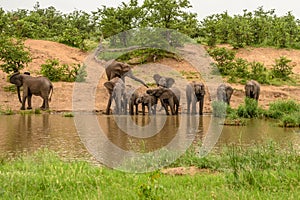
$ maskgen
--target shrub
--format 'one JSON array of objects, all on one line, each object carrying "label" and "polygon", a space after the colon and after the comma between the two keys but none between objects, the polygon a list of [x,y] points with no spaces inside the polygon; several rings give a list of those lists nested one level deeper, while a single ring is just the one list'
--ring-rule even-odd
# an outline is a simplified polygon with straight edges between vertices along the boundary
[{"label": "shrub", "polygon": [[213,115],[216,117],[224,117],[226,116],[227,108],[228,107],[227,103],[220,101],[213,101],[212,104],[213,111]]},{"label": "shrub", "polygon": [[32,59],[31,59],[29,50],[25,46],[22,40],[17,40],[1,36],[0,39],[0,62],[1,60],[0,68],[1,68],[3,72],[7,73],[19,71],[25,67]]},{"label": "shrub", "polygon": [[73,81],[81,82],[85,81],[85,77],[87,76],[86,69],[85,71],[86,66],[85,65],[81,66],[80,64],[76,65],[74,64],[71,66],[65,64],[61,66],[59,66],[59,61],[56,59],[48,59],[45,64],[42,64],[41,73],[44,76],[49,78],[49,80],[54,81],[58,81],[75,82]]},{"label": "shrub", "polygon": [[269,108],[267,112],[267,116],[276,119],[278,119],[282,117],[287,114],[290,114],[294,112],[299,112],[300,110],[300,104],[293,100],[277,100],[277,101],[270,103]]},{"label": "shrub", "polygon": [[263,63],[257,62],[254,61],[249,64],[250,66],[251,71],[250,72],[249,79],[253,79],[258,81],[260,83],[264,84],[269,83],[268,79],[267,70]]},{"label": "shrub", "polygon": [[275,59],[275,66],[274,64],[272,70],[272,74],[275,78],[279,78],[285,80],[289,79],[289,76],[293,73],[292,70],[294,66],[295,65],[290,64],[292,60],[289,59],[284,56],[282,56],[278,59]]},{"label": "shrub", "polygon": [[240,117],[247,118],[251,118],[258,117],[260,112],[258,108],[258,102],[254,99],[246,97],[244,105],[240,105],[237,110],[237,115]]},{"label": "shrub", "polygon": [[280,120],[280,125],[284,127],[295,127],[300,126],[300,111],[296,112],[295,112],[288,114],[283,115],[283,116]]},{"label": "shrub", "polygon": [[222,47],[223,48],[213,48],[208,50],[209,55],[217,62],[216,65],[218,67],[219,71],[222,75],[228,75],[234,66],[233,65],[233,61],[235,57],[235,52]]}]

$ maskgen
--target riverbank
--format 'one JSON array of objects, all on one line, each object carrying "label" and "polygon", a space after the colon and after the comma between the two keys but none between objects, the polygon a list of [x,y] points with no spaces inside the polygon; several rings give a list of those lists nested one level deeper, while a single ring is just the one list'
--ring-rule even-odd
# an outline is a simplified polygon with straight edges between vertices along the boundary
[{"label": "riverbank", "polygon": [[[88,54],[80,51],[80,50],[61,44],[55,42],[39,40],[31,40],[29,39],[25,41],[25,45],[29,47],[33,60],[24,71],[30,71],[33,76],[39,75],[41,64],[45,63],[47,59],[58,59],[60,63],[69,65],[82,63],[87,58]],[[247,48],[239,50],[238,49],[237,56],[251,61],[263,62],[269,68],[279,56],[286,56],[293,61],[295,65],[293,72],[299,76],[300,72],[300,50],[294,50],[267,48]],[[259,105],[264,108],[268,107],[269,103],[278,99],[293,99],[299,102],[300,100],[300,90],[299,86],[281,86],[261,85],[261,93],[259,101]],[[54,91],[50,105],[50,109],[55,112],[72,112],[74,83],[62,82],[54,82]],[[1,71],[0,74],[0,101],[0,105],[4,110],[9,109],[17,112],[20,108],[20,104],[16,92],[12,92],[6,91],[11,84],[7,80],[7,75]],[[166,74],[172,69],[182,74],[192,74],[196,70],[186,61],[180,61],[165,58],[154,63],[160,66],[165,66],[165,68],[161,67],[159,69],[159,73]],[[99,82],[95,90],[95,102],[94,111],[101,114],[105,109],[108,98],[108,94],[103,85],[107,77],[99,75]],[[244,100],[244,86],[240,84],[231,84],[234,89],[234,92],[231,99],[231,106],[236,109]],[[152,71],[147,71],[151,69],[149,68],[138,67],[133,70],[149,83],[154,82],[148,74],[156,73],[158,68],[153,67]],[[211,101],[214,94],[208,93],[205,98],[204,112],[209,113],[211,112]],[[42,103],[41,97],[33,97],[33,109],[38,108]],[[186,106],[183,102],[180,109],[184,112],[186,110]],[[146,88],[141,88],[142,92]]]}]

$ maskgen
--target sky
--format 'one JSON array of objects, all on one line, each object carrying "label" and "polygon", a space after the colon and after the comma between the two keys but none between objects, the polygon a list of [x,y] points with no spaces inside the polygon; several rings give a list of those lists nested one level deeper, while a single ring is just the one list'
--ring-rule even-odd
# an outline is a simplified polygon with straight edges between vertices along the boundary
[{"label": "sky", "polygon": [[[201,20],[206,17],[213,14],[218,14],[222,13],[226,11],[231,15],[238,14],[242,14],[244,9],[246,9],[249,11],[255,11],[258,7],[263,6],[264,10],[275,9],[275,13],[279,16],[286,15],[290,10],[294,16],[298,19],[300,19],[300,5],[299,1],[295,0],[252,0],[189,0],[192,6],[190,10],[192,12],[197,13],[198,19]],[[41,8],[46,8],[50,6],[54,7],[58,10],[64,13],[69,13],[75,10],[82,10],[88,12],[95,11],[103,5],[110,7],[116,7],[123,2],[128,3],[130,0],[39,0]],[[0,5],[4,10],[9,11],[20,9],[25,9],[32,10],[34,5],[36,4],[37,0],[0,0]],[[142,4],[143,0],[138,0],[140,5]]]}]

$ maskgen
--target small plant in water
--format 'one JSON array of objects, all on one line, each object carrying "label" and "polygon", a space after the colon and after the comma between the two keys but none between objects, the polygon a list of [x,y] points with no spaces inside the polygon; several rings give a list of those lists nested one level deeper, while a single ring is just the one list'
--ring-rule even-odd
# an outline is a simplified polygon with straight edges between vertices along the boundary
[{"label": "small plant in water", "polygon": [[71,112],[66,112],[62,114],[64,115],[62,116],[67,117],[74,117],[74,114]]}]

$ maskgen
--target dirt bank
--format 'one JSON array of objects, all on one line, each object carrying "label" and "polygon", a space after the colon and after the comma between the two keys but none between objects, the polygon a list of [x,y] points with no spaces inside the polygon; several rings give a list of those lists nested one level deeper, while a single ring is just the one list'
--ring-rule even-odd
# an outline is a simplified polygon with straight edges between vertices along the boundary
[{"label": "dirt bank", "polygon": [[[33,76],[38,75],[41,64],[45,63],[47,59],[58,59],[61,64],[69,64],[80,63],[84,61],[89,53],[85,53],[75,48],[69,47],[65,45],[54,42],[37,40],[26,40],[25,45],[29,47],[33,60],[25,70],[31,72]],[[295,64],[294,73],[300,74],[300,51],[296,50],[292,50],[268,48],[246,48],[238,51],[237,56],[248,60],[249,61],[257,61],[265,63],[266,67],[271,67],[274,63],[275,59],[283,55],[291,59]],[[179,73],[176,76],[182,75],[182,72],[190,72],[195,70],[187,61],[178,61],[170,59],[163,59],[152,65],[141,66],[141,71],[135,69],[134,72],[139,76],[143,78],[147,82],[154,82],[150,74],[158,72],[168,74],[172,70]],[[291,98],[300,101],[300,87],[284,86],[279,86],[281,87],[261,85],[261,95],[258,103],[264,107],[268,106],[269,102],[279,99],[286,99]],[[50,105],[51,110],[58,111],[72,111],[72,98],[74,83],[58,82],[54,83],[54,91]],[[4,92],[4,87],[11,85],[6,79],[6,74],[1,71],[0,74],[0,105],[2,109],[9,108],[13,110],[19,110],[20,106],[16,93],[8,92]],[[100,80],[96,89],[96,93],[95,110],[99,111],[103,111],[105,108],[107,100],[107,93],[103,85],[106,80],[105,76]],[[236,84],[232,84],[234,91],[231,102],[232,107],[236,107],[243,102],[244,94],[243,85]],[[211,98],[207,94],[205,101],[205,112],[211,112],[210,102]],[[35,108],[39,107],[42,101],[39,97],[33,97],[33,107]],[[182,109],[185,110],[185,104],[182,104]],[[146,88],[140,88],[141,93]],[[150,69],[153,71],[148,71]]]}]

